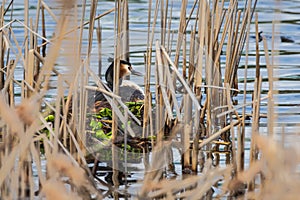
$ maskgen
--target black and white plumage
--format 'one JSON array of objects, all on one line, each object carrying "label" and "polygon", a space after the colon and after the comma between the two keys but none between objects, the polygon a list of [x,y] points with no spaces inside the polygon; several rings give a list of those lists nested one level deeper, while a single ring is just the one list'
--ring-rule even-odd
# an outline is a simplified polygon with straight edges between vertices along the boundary
[{"label": "black and white plumage", "polygon": [[[127,80],[123,80],[123,78],[132,74],[137,76],[141,76],[143,75],[139,72],[134,70],[130,62],[124,60],[120,60],[120,69],[119,76],[120,80],[119,81],[119,95],[122,99],[123,102],[133,102],[144,99],[144,93],[142,89],[135,83],[131,81]],[[110,66],[108,68],[105,74],[105,78],[107,83],[107,85],[113,92],[114,84],[113,86],[114,80],[114,62],[112,62]],[[104,101],[106,100],[102,92],[97,91],[95,95],[95,102],[100,101]]]}]

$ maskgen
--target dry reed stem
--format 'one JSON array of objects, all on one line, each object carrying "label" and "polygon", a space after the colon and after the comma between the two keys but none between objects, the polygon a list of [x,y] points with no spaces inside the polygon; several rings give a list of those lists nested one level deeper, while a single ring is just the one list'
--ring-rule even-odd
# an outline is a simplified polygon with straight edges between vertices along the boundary
[{"label": "dry reed stem", "polygon": [[164,71],[169,69],[164,69],[165,67],[163,64],[162,59],[161,50],[160,50],[158,41],[156,41],[156,49],[157,67],[157,72],[158,70],[157,76],[160,92],[161,90],[162,99],[163,97],[164,106],[166,109],[168,116],[168,117],[171,121],[173,117],[172,109],[171,111],[171,106],[168,98],[167,91],[166,92],[167,85],[163,83],[163,79],[165,78],[165,74],[163,74],[163,70]]},{"label": "dry reed stem", "polygon": [[230,167],[223,169],[217,168],[212,170],[210,167],[211,162],[207,162],[205,168],[206,172],[202,175],[198,176],[190,176],[185,179],[175,180],[163,180],[158,183],[148,183],[148,190],[152,191],[146,196],[149,198],[156,198],[166,195],[166,199],[182,198],[186,198],[188,199],[198,197],[198,198],[204,196],[206,192],[208,192],[215,183],[219,179],[230,171]]},{"label": "dry reed stem", "polygon": [[4,30],[3,29],[9,26],[15,22],[17,22],[24,27],[24,29],[33,34],[41,38],[47,42],[47,43],[51,43],[51,41],[46,38],[33,30],[31,29],[33,28],[31,28],[21,21],[17,19],[15,19],[13,20],[0,28],[0,30]]},{"label": "dry reed stem", "polygon": [[[253,106],[253,114],[252,133],[252,141],[254,137],[259,134],[259,119],[260,105],[260,101],[257,101]],[[250,167],[258,158],[258,151],[255,143],[253,142],[251,143],[250,152]],[[262,81],[261,75],[258,80],[256,77],[255,81],[254,90],[253,99],[260,99],[261,85],[261,79]],[[249,190],[251,191],[255,189],[255,179],[249,183]]]},{"label": "dry reed stem", "polygon": [[45,10],[46,8],[46,10],[50,15],[55,22],[58,23],[59,21],[56,16],[52,11],[50,7],[42,0],[41,3],[42,6]]},{"label": "dry reed stem", "polygon": [[[35,106],[35,105],[39,105],[39,102],[33,101],[33,99],[28,99],[27,103],[24,101],[22,105],[21,105],[16,108],[16,112],[19,116],[20,120],[22,121],[29,126],[30,126],[28,130],[26,131],[27,138],[24,138],[27,140],[22,140],[22,145],[20,148],[20,150],[24,149],[31,141],[32,134],[29,133],[33,131],[35,126],[36,128],[36,121],[37,123],[36,117],[37,109],[39,109],[39,106]],[[23,81],[23,83],[27,85],[28,88],[29,86],[29,90],[33,90],[32,86],[33,87],[32,83],[33,78],[32,74],[33,70],[31,70],[31,77],[27,76],[27,81]],[[33,183],[31,177],[29,180],[30,194],[31,198],[34,194],[33,193]],[[27,180],[26,176],[32,177],[32,173],[29,169],[29,173],[27,175],[23,172],[18,174],[22,175],[21,176],[23,180]],[[24,193],[26,185],[22,181],[21,185],[22,191],[21,196],[23,196],[24,198],[25,193]],[[61,95],[58,95],[57,106],[55,107],[59,108],[59,100],[64,98],[62,96],[64,95],[60,91]],[[40,179],[43,180],[42,174],[40,169],[41,169],[40,165],[38,168]],[[29,51],[29,56],[30,54],[33,59],[33,54],[37,54],[36,50],[32,51]],[[30,63],[26,65],[30,67],[34,66],[33,62],[28,62]],[[57,129],[54,130],[59,130],[59,121],[57,121],[56,124]],[[11,152],[12,159],[16,159],[15,158],[13,151]],[[12,81],[9,81],[13,78],[8,78],[6,85],[8,85],[7,83]],[[38,160],[37,157],[38,158],[37,154],[35,152],[35,159]],[[81,152],[80,151],[77,144],[77,152]],[[22,135],[22,131],[17,131],[18,133]],[[57,120],[58,119],[62,116],[57,115]],[[52,128],[48,126],[48,130],[52,130]],[[50,150],[46,150],[48,156]],[[23,157],[25,158],[21,158],[21,161],[28,158]],[[17,43],[16,42],[18,50],[20,48],[19,47]],[[30,105],[34,105],[35,109],[31,109],[34,108]],[[14,121],[17,121],[18,118],[15,118]],[[30,29],[26,27],[28,26],[23,26],[27,29]],[[40,97],[36,97],[34,98],[40,99]],[[59,109],[58,109],[56,113],[59,113]],[[35,151],[34,147],[31,151]],[[9,164],[8,162],[8,166],[14,166]],[[1,168],[2,172],[3,172],[4,168]],[[13,71],[8,73],[13,74]],[[64,146],[60,143],[61,147],[63,147]],[[41,121],[43,121],[43,118],[41,117]],[[47,146],[48,145],[45,145],[45,150]],[[47,63],[47,57],[45,62]],[[11,124],[13,122],[11,122],[7,124]],[[58,141],[57,137],[55,141]],[[19,149],[19,146],[15,147]],[[65,152],[69,152],[66,149]],[[43,138],[47,140],[49,139],[45,138]],[[26,152],[28,151],[24,151],[24,153]],[[43,62],[43,59],[39,59],[42,60]],[[12,70],[15,68],[10,69]],[[46,122],[43,123],[47,124]],[[33,41],[32,38],[31,41]],[[19,124],[22,125],[22,123]],[[30,30],[32,29],[31,27]],[[84,160],[83,156],[82,157]],[[41,181],[44,182],[46,181]]]},{"label": "dry reed stem", "polygon": [[[20,105],[19,109],[14,109],[9,107],[5,101],[2,95],[0,99],[1,103],[1,112],[5,112],[5,114],[1,113],[2,119],[6,120],[6,124],[12,126],[10,134],[15,137],[15,141],[11,145],[10,149],[9,154],[3,156],[2,159],[6,160],[5,165],[1,165],[0,172],[1,179],[0,184],[1,186],[5,180],[9,179],[9,171],[14,171],[14,167],[16,164],[16,159],[20,160],[19,170],[18,168],[16,172],[20,172],[21,180],[20,188],[22,192],[20,195],[24,197],[25,193],[24,192],[27,185],[24,183],[30,183],[32,176],[30,175],[31,171],[27,168],[29,171],[26,170],[26,167],[29,167],[29,161],[27,156],[29,147],[32,141],[33,133],[37,130],[38,124],[36,121],[32,122],[24,119],[25,116],[31,117],[36,114],[34,107],[30,106],[26,105],[28,109],[23,109],[22,114],[19,111],[20,107],[25,105]],[[28,123],[28,128],[24,131],[24,123]],[[30,188],[33,184],[29,184]],[[33,103],[33,106],[35,106],[36,103]],[[19,179],[19,176],[14,177]],[[31,103],[28,105],[32,105]]]},{"label": "dry reed stem", "polygon": [[186,12],[187,0],[183,0],[181,5],[180,18],[180,23],[178,29],[178,36],[176,46],[176,50],[174,62],[174,65],[177,69],[178,67],[179,61],[179,57],[180,53],[179,52],[181,48],[183,39],[184,32],[186,21]]},{"label": "dry reed stem", "polygon": [[196,108],[196,109],[200,110],[200,107],[199,102],[198,102],[190,88],[186,82],[183,78],[179,71],[177,69],[175,65],[167,53],[164,47],[163,46],[159,47],[161,48],[162,52],[168,61],[169,63],[172,67],[171,69],[173,70],[180,81],[183,85],[187,92],[190,96]]},{"label": "dry reed stem", "polygon": [[189,143],[191,135],[193,130],[192,111],[192,101],[188,94],[186,93],[185,92],[183,102],[184,100],[184,118],[183,120],[184,124],[182,136],[183,152],[184,150],[182,164],[183,170],[188,169],[189,169],[191,164],[190,161],[190,145]]},{"label": "dry reed stem", "polygon": [[[155,71],[155,80],[156,84],[155,97],[156,108],[155,109],[156,113],[155,114],[156,119],[155,122],[155,132],[157,136],[157,145],[161,145],[161,144],[163,141],[164,134],[163,127],[165,124],[164,125],[165,110],[163,102],[163,98],[161,90],[162,90],[160,86],[159,85],[160,79],[163,78],[159,76],[159,68],[161,64],[161,60],[159,61],[160,58],[156,56],[156,60],[155,65],[156,66]],[[160,52],[160,49],[159,50]]]},{"label": "dry reed stem", "polygon": [[[4,68],[4,59],[3,57],[6,50],[3,36],[3,32],[1,30],[0,35],[0,48],[1,46],[0,51],[0,70],[3,70]],[[1,15],[0,22],[0,27],[2,27],[4,23],[4,6],[1,6],[0,9],[0,17]],[[4,81],[5,83],[4,76],[4,75],[2,71],[0,73],[0,88],[2,89],[4,86]]]},{"label": "dry reed stem", "polygon": [[[171,148],[173,143],[172,140],[166,141],[164,141],[160,140],[155,143],[157,144],[153,146],[152,156],[152,161],[151,161],[149,166],[145,169],[145,173],[141,190],[140,189],[139,196],[142,198],[148,197],[150,191],[151,191],[156,188],[155,186],[161,182],[161,179],[163,174],[163,170],[166,166],[165,156],[170,148]],[[182,125],[178,124],[177,126],[172,129],[170,135],[175,135],[178,131],[182,129]]]},{"label": "dry reed stem", "polygon": [[[32,142],[39,142],[39,137],[33,139],[33,133],[41,129],[36,127],[40,127],[37,113],[38,113],[40,102],[39,103],[40,95],[34,96],[34,98],[26,99],[15,109],[10,109],[1,94],[1,113],[1,124],[5,120],[8,127],[12,126],[11,133],[15,135],[17,141],[8,155],[3,157],[1,151],[1,160],[3,159],[7,161],[5,165],[1,165],[0,171],[1,177],[1,193],[3,188],[3,181],[9,182],[9,177],[5,178],[16,163],[15,160],[19,157],[20,163],[30,161],[30,157],[26,155],[31,151],[37,163],[39,162],[38,155]],[[21,190],[20,197],[26,197],[25,190],[27,186],[26,182],[28,179],[28,186],[30,189],[30,197],[34,197],[33,182],[33,176],[30,169],[28,172],[24,171],[23,166],[32,168],[28,165],[23,164],[16,167],[17,172],[12,177],[12,182],[16,187],[10,187],[16,191]],[[31,49],[30,51],[26,51],[26,55],[29,52],[29,56],[25,58],[29,58],[27,63],[23,61],[26,72],[26,80],[22,82],[24,86],[28,87],[28,91],[33,91],[33,78],[34,54],[37,55],[36,50]],[[17,81],[13,77],[15,66],[19,59],[23,57],[21,49],[17,42],[15,41],[18,51],[16,55],[17,58],[15,62],[11,62],[7,72],[8,77],[5,81],[5,90],[13,81]],[[30,28],[25,24],[29,23],[22,24],[25,30],[29,30],[30,33],[37,35],[37,27],[34,33],[32,26],[32,21],[30,21]],[[60,99],[63,99],[62,91],[63,87],[59,87],[61,92],[57,99],[57,108],[56,113],[59,113],[59,103]],[[41,171],[41,166],[37,164],[38,171],[42,184],[46,183]],[[49,140],[44,137],[44,141],[48,141],[44,144],[46,151],[46,155],[49,155],[50,151],[46,144]],[[30,48],[33,48],[34,41],[33,37],[30,37]],[[56,132],[59,130],[59,121],[57,121]],[[47,56],[44,63],[49,64]],[[1,25],[1,34],[5,31]],[[22,142],[23,143],[18,143],[18,136]],[[81,152],[77,144],[77,152]],[[20,150],[22,153],[21,157],[18,155]],[[25,13],[27,11],[28,6],[25,6]],[[13,40],[17,41],[14,36],[12,33]],[[47,126],[48,130],[52,130],[52,128]],[[27,127],[24,131],[24,123]],[[57,118],[58,120],[61,116],[59,114]],[[21,177],[21,182],[17,181]],[[57,137],[55,141],[59,141]],[[79,169],[75,169],[76,173]],[[74,181],[78,182],[78,178]],[[24,18],[27,18],[26,13]],[[31,149],[29,152],[29,145]],[[61,147],[64,146],[60,143]],[[39,59],[43,61],[45,59]],[[51,146],[53,149],[53,143]],[[69,155],[67,156],[71,157],[73,156]],[[15,195],[18,196],[17,192]],[[23,97],[24,92],[22,92]],[[51,57],[52,58],[57,56]]]},{"label": "dry reed stem", "polygon": [[83,199],[79,197],[77,197],[79,196],[75,193],[68,192],[63,183],[55,180],[51,180],[50,178],[43,186],[43,190],[42,191],[46,198],[50,200],[60,199],[63,200],[67,200],[71,199],[78,200]]},{"label": "dry reed stem", "polygon": [[102,71],[102,29],[101,24],[99,19],[98,22],[98,27],[96,29],[97,36],[98,48],[98,76],[101,77]]},{"label": "dry reed stem", "polygon": [[265,178],[263,186],[260,191],[253,193],[247,193],[245,196],[249,198],[264,199],[284,198],[291,199],[299,195],[299,191],[297,187],[299,183],[299,179],[295,176],[294,171],[297,164],[295,164],[300,162],[299,151],[295,151],[293,148],[283,149],[281,144],[277,143],[269,137],[265,137],[256,135],[253,141],[261,151],[262,155],[262,158],[254,163],[247,171],[241,172],[238,176],[238,180],[245,182],[250,182],[258,174],[263,174]]},{"label": "dry reed stem", "polygon": [[145,138],[145,137],[149,136],[149,124],[152,122],[149,122],[150,118],[151,109],[150,111],[151,103],[152,99],[150,99],[150,73],[151,73],[149,68],[148,67],[148,59],[147,54],[144,55],[145,67],[145,76],[144,80],[145,86],[145,90],[144,107],[143,124],[143,128],[142,137]]},{"label": "dry reed stem", "polygon": [[[150,127],[146,125],[150,124],[150,126],[152,126],[150,118],[151,118],[151,109],[150,111],[151,105],[151,100],[149,97],[151,96],[150,91],[150,80],[151,74],[152,54],[152,49],[154,37],[156,20],[157,20],[158,12],[159,1],[157,0],[156,1],[155,11],[154,13],[152,25],[152,30],[150,24],[151,23],[151,19],[152,1],[149,1],[148,8],[148,29],[147,42],[146,63],[145,62],[146,68],[146,75],[144,80],[145,88],[145,98],[143,122],[144,122],[143,127],[143,137],[145,137],[147,132],[148,132],[147,127]],[[151,131],[152,135],[153,131]]]},{"label": "dry reed stem", "polygon": [[[65,37],[69,34],[73,32],[79,30],[77,29],[82,29],[82,28],[90,23],[90,21],[87,21],[78,26],[72,29],[61,34],[61,37]],[[97,20],[109,14],[114,11],[115,11],[115,8],[113,8],[109,10],[104,12],[105,13],[100,14],[95,17],[95,20]],[[41,46],[43,46],[51,42],[47,40],[45,42],[40,45]],[[55,37],[54,39],[53,37],[53,40],[57,40],[58,38],[59,37]],[[1,27],[0,29],[1,31]]]},{"label": "dry reed stem", "polygon": [[263,41],[264,47],[265,57],[267,68],[268,74],[269,88],[268,97],[269,95],[268,102],[268,134],[270,134],[272,136],[274,133],[274,129],[273,131],[275,118],[274,113],[274,100],[273,96],[274,90],[273,86],[274,82],[273,71],[273,67],[270,62],[268,49],[267,42],[265,37],[263,37]]},{"label": "dry reed stem", "polygon": [[[172,84],[172,80],[171,73],[168,66],[163,67],[165,68],[165,74],[167,81],[166,85],[164,85],[169,87],[169,90],[168,90],[171,94],[173,104],[175,108],[176,118],[177,116],[178,122],[181,122],[182,120],[182,118],[179,105],[178,101],[176,97],[174,85]],[[173,116],[172,117],[173,119]]]}]

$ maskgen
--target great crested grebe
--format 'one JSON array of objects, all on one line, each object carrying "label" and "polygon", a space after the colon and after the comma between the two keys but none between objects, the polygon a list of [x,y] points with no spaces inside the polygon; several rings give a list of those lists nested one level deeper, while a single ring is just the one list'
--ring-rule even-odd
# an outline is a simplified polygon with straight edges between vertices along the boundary
[{"label": "great crested grebe", "polygon": [[[131,81],[127,80],[123,80],[123,78],[132,74],[135,75],[139,76],[143,76],[143,74],[133,69],[131,63],[127,61],[123,60],[120,60],[120,68],[119,79],[120,77],[119,84],[120,84],[119,89],[119,95],[122,99],[123,102],[135,102],[139,100],[143,100],[144,98],[144,93],[142,89],[135,83]],[[114,72],[114,62],[112,62],[108,68],[105,74],[105,79],[107,83],[107,85],[112,91],[114,86],[114,84],[113,86]],[[105,101],[105,98],[101,92],[97,91],[95,95],[95,102],[100,101]]]}]

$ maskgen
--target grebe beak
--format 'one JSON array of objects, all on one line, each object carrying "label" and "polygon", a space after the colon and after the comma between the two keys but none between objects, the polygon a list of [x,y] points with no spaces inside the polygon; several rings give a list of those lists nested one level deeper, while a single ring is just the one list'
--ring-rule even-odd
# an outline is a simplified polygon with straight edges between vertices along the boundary
[{"label": "grebe beak", "polygon": [[144,74],[140,72],[133,69],[131,69],[131,74],[138,76],[144,76]]}]

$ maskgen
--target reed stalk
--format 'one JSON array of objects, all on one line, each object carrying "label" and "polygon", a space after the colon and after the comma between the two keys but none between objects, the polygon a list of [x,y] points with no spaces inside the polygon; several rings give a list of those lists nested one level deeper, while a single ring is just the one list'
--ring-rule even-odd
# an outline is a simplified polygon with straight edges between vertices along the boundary
[{"label": "reed stalk", "polygon": [[102,73],[102,29],[101,24],[99,19],[98,21],[98,25],[96,31],[97,35],[98,49],[98,76],[101,77]]},{"label": "reed stalk", "polygon": [[[4,71],[4,54],[5,46],[4,46],[5,44],[3,40],[3,33],[1,30],[0,35],[0,47],[1,45],[0,52],[0,66],[1,72],[0,70],[0,88],[1,90],[4,86],[5,79],[4,78],[4,72],[2,72],[3,69]],[[4,21],[4,1],[3,4],[0,8],[0,26],[3,27]]]},{"label": "reed stalk", "polygon": [[[163,85],[163,80],[162,69],[164,66],[162,62],[163,61],[160,48],[159,47],[158,41],[156,41],[156,55],[157,53],[156,60],[156,71],[155,69],[156,75],[156,88],[157,88],[155,93],[156,97],[156,113],[155,130],[157,137],[157,143],[160,147],[163,141],[164,133],[163,129],[164,123],[164,116],[165,106],[163,101],[168,102],[167,95],[166,97],[165,85]],[[170,115],[171,114],[167,115],[170,116]]]},{"label": "reed stalk", "polygon": [[177,69],[178,67],[179,61],[179,57],[180,53],[179,52],[181,48],[183,39],[184,32],[186,21],[186,12],[187,0],[183,0],[181,5],[180,18],[180,24],[178,30],[178,34],[179,32],[177,39],[176,45],[176,49],[174,63],[176,67]]},{"label": "reed stalk", "polygon": [[[114,85],[113,92],[118,95],[119,93],[119,77],[120,61],[122,53],[121,50],[122,46],[121,45],[121,41],[122,43],[120,36],[122,30],[121,27],[122,26],[121,22],[122,12],[121,14],[122,4],[120,0],[116,1],[115,2],[115,10],[116,10],[114,18],[115,18],[115,26],[114,31],[115,35],[114,62]],[[112,178],[114,186],[118,188],[120,184],[118,179],[119,159],[119,155],[118,157],[117,147],[114,145],[112,145],[112,160],[113,176]],[[113,110],[112,121],[113,121],[112,126],[112,142],[116,141],[117,136],[118,126],[118,120],[117,116]],[[114,194],[114,199],[118,199],[118,193],[114,191],[113,196]],[[127,121],[124,122],[127,123]]]},{"label": "reed stalk", "polygon": [[270,62],[268,47],[267,42],[265,37],[263,37],[263,41],[264,47],[265,57],[267,68],[268,74],[269,88],[268,97],[269,95],[268,102],[268,133],[271,137],[272,136],[274,135],[274,131],[273,129],[274,127],[275,115],[270,113],[274,113],[274,99],[273,95],[274,91],[274,86],[273,67]]}]

